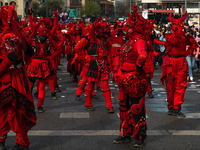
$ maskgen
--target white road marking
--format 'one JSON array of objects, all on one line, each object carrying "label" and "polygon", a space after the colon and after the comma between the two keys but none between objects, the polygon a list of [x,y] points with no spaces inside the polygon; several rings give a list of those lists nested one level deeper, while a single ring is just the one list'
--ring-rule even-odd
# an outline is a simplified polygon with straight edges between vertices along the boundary
[{"label": "white road marking", "polygon": [[[118,112],[117,115],[119,119],[120,117],[119,113]],[[147,114],[146,113],[146,118],[149,118]]]},{"label": "white road marking", "polygon": [[72,90],[77,90],[78,87],[67,87],[66,90],[72,91],[70,90],[74,91]]},{"label": "white road marking", "polygon": [[[28,133],[29,136],[104,136],[117,135],[121,134],[119,132],[119,130],[30,130]],[[170,135],[187,136],[199,136],[200,134],[200,130],[167,130],[169,131],[163,130],[147,130],[147,135],[150,136],[166,135]],[[13,136],[17,135],[13,132],[11,130],[8,134],[8,136]]]},{"label": "white road marking", "polygon": [[89,118],[89,113],[87,112],[75,112],[71,113],[72,112],[68,113],[60,113],[60,118]]},{"label": "white road marking", "polygon": [[200,130],[170,130],[168,131],[172,133],[172,135],[200,135]]},{"label": "white road marking", "polygon": [[167,89],[161,88],[152,88],[156,91],[162,91]]},{"label": "white road marking", "polygon": [[186,119],[189,118],[200,118],[200,113],[186,113],[185,115],[187,116],[185,117]]},{"label": "white road marking", "polygon": [[161,73],[155,73],[152,75],[160,75],[161,77]]}]

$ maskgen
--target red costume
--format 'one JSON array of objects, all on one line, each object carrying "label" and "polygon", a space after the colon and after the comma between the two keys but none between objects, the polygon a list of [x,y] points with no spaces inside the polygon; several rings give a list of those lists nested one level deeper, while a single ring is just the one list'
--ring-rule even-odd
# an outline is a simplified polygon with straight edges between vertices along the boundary
[{"label": "red costume", "polygon": [[0,78],[1,82],[0,89],[0,123],[0,144],[2,149],[3,149],[7,134],[11,129],[16,133],[17,137],[15,149],[27,150],[30,143],[28,139],[27,133],[36,123],[36,118],[34,104],[31,94],[31,91],[29,87],[29,82],[25,71],[23,67],[29,60],[33,54],[33,51],[29,44],[27,43],[20,30],[18,23],[17,15],[14,9],[15,6],[14,3],[12,7],[8,5],[6,6],[2,6],[0,12],[0,18],[2,23],[1,25],[3,30],[0,35],[1,50],[0,55]]},{"label": "red costume", "polygon": [[129,18],[125,27],[126,35],[130,39],[122,48],[120,57],[121,65],[116,76],[115,81],[117,82],[119,89],[119,95],[118,99],[120,100],[120,137],[115,139],[114,143],[121,143],[126,139],[130,140],[130,135],[136,140],[135,147],[144,146],[143,142],[146,137],[146,132],[147,128],[146,121],[145,96],[147,89],[147,80],[146,75],[143,69],[143,67],[146,61],[147,55],[147,41],[144,33],[145,31],[146,20],[137,13],[137,7],[138,6],[134,5],[132,14],[128,14]]},{"label": "red costume", "polygon": [[[61,53],[62,49],[59,45],[55,43],[51,36],[55,35],[54,34],[54,27],[49,33],[49,30],[45,27],[43,23],[38,25],[39,27],[36,28],[36,35],[34,35],[35,31],[29,38],[29,42],[34,49],[35,53],[27,68],[27,73],[31,82],[31,88],[32,88],[37,78],[38,80],[39,78],[38,93],[38,102],[37,106],[39,111],[43,112],[43,108],[42,106],[44,102],[45,94],[45,86],[47,81],[47,79],[51,90],[53,99],[54,99],[55,95],[55,88],[54,83],[55,77],[54,79],[53,74],[55,70],[55,66],[54,61],[52,61],[57,55]],[[52,52],[52,47],[56,51]]]},{"label": "red costume", "polygon": [[[105,34],[107,25],[105,21],[100,23],[98,19],[94,24],[90,32],[89,36],[82,38],[80,42],[75,46],[74,50],[80,57],[84,57],[87,58],[86,62],[87,64],[85,65],[89,66],[87,71],[82,71],[87,72],[88,80],[88,84],[85,92],[86,96],[86,102],[85,106],[87,110],[94,110],[92,102],[92,93],[95,85],[95,81],[100,80],[103,91],[104,97],[106,101],[107,108],[110,112],[114,112],[113,109],[111,98],[111,94],[108,83],[109,76],[109,72],[107,56],[109,55],[111,48],[111,44],[108,38],[108,35]],[[87,54],[87,57],[84,56]]]},{"label": "red costume", "polygon": [[147,78],[147,92],[150,98],[153,98],[154,97],[152,93],[153,89],[152,90],[151,79],[153,78],[154,68],[153,61],[153,57],[154,51],[152,42],[150,38],[150,36],[152,33],[153,25],[155,21],[154,20],[150,20],[146,23],[145,30],[146,39],[147,43],[148,53],[147,59],[143,68],[146,74]]},{"label": "red costume", "polygon": [[165,35],[166,39],[166,42],[162,42],[160,41],[154,40],[156,43],[165,45],[167,55],[163,61],[161,79],[161,80],[164,85],[164,80],[165,80],[167,92],[168,108],[169,110],[168,115],[173,115],[181,117],[185,117],[185,116],[181,111],[180,113],[181,108],[181,104],[183,103],[184,94],[186,89],[187,83],[188,70],[188,66],[187,62],[185,58],[190,50],[186,51],[186,45],[190,45],[189,49],[195,49],[196,47],[196,43],[194,39],[187,36],[183,30],[184,23],[185,17],[186,19],[187,11],[184,16],[181,18],[177,19],[173,19],[170,13],[169,20],[172,24],[171,34],[167,34]]},{"label": "red costume", "polygon": [[112,44],[112,48],[110,53],[111,61],[111,69],[113,72],[113,77],[115,77],[115,75],[117,72],[120,66],[120,51],[121,47],[125,44],[126,40],[126,38],[122,30],[123,29],[123,25],[125,22],[126,21],[122,22],[117,22],[115,19],[116,24],[114,29],[116,30],[112,30],[111,33],[110,39]]}]

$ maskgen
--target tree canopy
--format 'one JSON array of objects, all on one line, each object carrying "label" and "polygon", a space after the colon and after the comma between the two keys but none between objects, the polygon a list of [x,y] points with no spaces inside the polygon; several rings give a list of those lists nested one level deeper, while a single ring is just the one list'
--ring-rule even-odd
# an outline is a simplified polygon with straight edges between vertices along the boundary
[{"label": "tree canopy", "polygon": [[49,16],[53,10],[53,9],[61,11],[60,10],[62,9],[62,5],[65,3],[61,0],[45,0],[45,4],[39,3],[35,1],[33,3],[33,9],[35,10],[33,14],[36,18],[36,16],[42,17],[46,17],[46,5],[47,3],[48,11]]},{"label": "tree canopy", "polygon": [[101,10],[99,5],[95,2],[92,0],[86,0],[86,6],[84,7],[82,7],[81,12],[80,11],[81,15],[91,16],[96,15],[94,16],[99,15],[101,14]]}]

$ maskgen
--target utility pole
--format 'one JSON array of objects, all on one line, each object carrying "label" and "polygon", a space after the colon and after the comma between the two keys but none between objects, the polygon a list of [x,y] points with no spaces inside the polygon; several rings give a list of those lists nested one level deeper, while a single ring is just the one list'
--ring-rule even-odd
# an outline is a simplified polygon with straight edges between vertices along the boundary
[{"label": "utility pole", "polygon": [[46,17],[48,17],[48,9],[47,0],[46,1]]},{"label": "utility pole", "polygon": [[114,16],[116,20],[116,0],[114,0]]},{"label": "utility pole", "polygon": [[131,13],[131,0],[130,1],[130,15]]},{"label": "utility pole", "polygon": [[[187,0],[185,0],[185,13],[187,10]],[[187,18],[186,16],[185,23],[189,22],[187,20]]]}]

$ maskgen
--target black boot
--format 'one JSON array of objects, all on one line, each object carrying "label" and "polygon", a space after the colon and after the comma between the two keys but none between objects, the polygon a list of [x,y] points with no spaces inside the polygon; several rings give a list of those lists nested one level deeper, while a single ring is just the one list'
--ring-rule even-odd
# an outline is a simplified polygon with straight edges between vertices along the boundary
[{"label": "black boot", "polygon": [[139,148],[143,147],[145,144],[144,145],[144,140],[137,139],[136,141],[135,139],[134,147],[138,147]]},{"label": "black boot", "polygon": [[92,94],[92,98],[97,99],[99,99],[96,95],[95,93],[93,96]]},{"label": "black boot", "polygon": [[0,142],[0,150],[6,150],[5,145],[5,143],[4,142]]},{"label": "black boot", "polygon": [[76,100],[80,101],[81,100],[80,95],[76,95]]},{"label": "black boot", "polygon": [[38,91],[36,91],[33,96],[34,99],[37,99],[38,97]]},{"label": "black boot", "polygon": [[149,93],[148,92],[149,98],[154,98],[154,95],[151,93],[153,92]]},{"label": "black boot", "polygon": [[17,144],[16,144],[12,150],[29,150],[29,148],[28,147]]},{"label": "black boot", "polygon": [[52,97],[53,100],[57,100],[56,93],[57,92],[53,92],[51,93]]},{"label": "black boot", "polygon": [[178,109],[174,109],[172,115],[175,116],[183,118],[186,116]]},{"label": "black boot", "polygon": [[55,87],[55,91],[57,92],[61,92],[61,91],[58,85]]},{"label": "black boot", "polygon": [[115,144],[119,144],[124,143],[131,142],[131,137],[129,136],[121,136],[123,137],[120,136],[114,140],[114,141]]},{"label": "black boot", "polygon": [[169,111],[168,111],[167,115],[172,115],[174,110],[173,107],[169,107]]},{"label": "black boot", "polygon": [[43,107],[38,107],[38,111],[39,113],[43,113],[44,112]]}]

